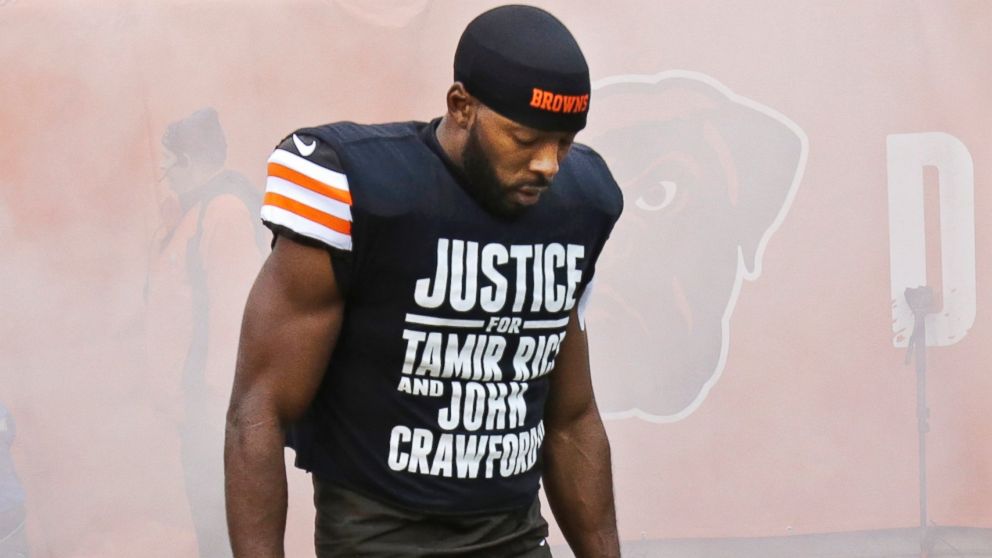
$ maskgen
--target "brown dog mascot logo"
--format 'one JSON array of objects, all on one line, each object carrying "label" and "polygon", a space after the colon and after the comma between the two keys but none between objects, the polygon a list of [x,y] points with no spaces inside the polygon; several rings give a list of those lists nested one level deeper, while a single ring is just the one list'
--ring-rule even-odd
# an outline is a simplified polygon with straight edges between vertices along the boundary
[{"label": "brown dog mascot logo", "polygon": [[776,111],[735,94],[713,78],[693,72],[677,71],[650,76],[618,76],[595,82],[589,130],[584,138],[605,157],[625,196],[625,211],[600,262],[589,312],[595,332],[591,338],[595,388],[600,409],[608,418],[635,416],[655,422],[679,421],[697,408],[720,377],[726,361],[734,308],[742,282],[759,278],[764,247],[786,216],[801,179],[806,160],[807,138],[798,126]]}]

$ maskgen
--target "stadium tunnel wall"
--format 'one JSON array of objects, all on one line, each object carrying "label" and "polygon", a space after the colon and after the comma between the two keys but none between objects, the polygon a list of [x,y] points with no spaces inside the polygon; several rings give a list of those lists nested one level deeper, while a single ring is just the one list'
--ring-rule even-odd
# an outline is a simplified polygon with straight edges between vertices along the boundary
[{"label": "stadium tunnel wall", "polygon": [[[611,439],[619,527],[629,556],[892,556],[913,553],[921,514],[916,360],[906,358],[917,320],[905,297],[906,288],[929,287],[936,299],[925,323],[928,424],[925,471],[933,553],[992,556],[992,343],[992,314],[985,308],[992,293],[992,69],[992,8],[987,2],[665,1],[623,0],[609,4],[536,0],[568,25],[584,48],[594,80],[589,128],[577,138],[603,153],[625,194],[625,211],[600,266],[588,321],[597,398]],[[191,513],[187,483],[209,493],[217,477],[183,460],[184,363],[194,336],[208,332],[201,389],[223,402],[230,387],[241,307],[267,249],[250,206],[263,189],[266,157],[277,142],[298,127],[333,121],[425,120],[442,113],[456,39],[467,22],[495,1],[217,1],[80,2],[0,0],[0,242],[3,246],[0,396],[7,454],[24,494],[4,483],[0,502],[20,502],[27,516],[20,535],[33,557],[198,556],[196,522],[223,523]],[[196,216],[164,185],[171,160],[162,145],[172,124],[202,110],[216,115],[223,142],[222,166],[249,185],[244,195],[220,195]],[[291,556],[313,556],[309,479],[293,470],[287,545]],[[191,238],[205,275],[190,279]],[[222,428],[222,404],[202,408]],[[196,288],[209,293],[210,307],[197,306]]]}]

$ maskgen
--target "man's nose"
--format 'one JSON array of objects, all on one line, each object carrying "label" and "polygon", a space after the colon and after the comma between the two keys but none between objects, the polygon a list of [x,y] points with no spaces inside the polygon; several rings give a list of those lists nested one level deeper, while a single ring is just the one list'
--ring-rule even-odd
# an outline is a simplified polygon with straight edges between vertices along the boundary
[{"label": "man's nose", "polygon": [[553,180],[559,169],[559,151],[560,147],[557,142],[550,142],[539,148],[530,162],[530,171],[541,175],[548,184]]}]

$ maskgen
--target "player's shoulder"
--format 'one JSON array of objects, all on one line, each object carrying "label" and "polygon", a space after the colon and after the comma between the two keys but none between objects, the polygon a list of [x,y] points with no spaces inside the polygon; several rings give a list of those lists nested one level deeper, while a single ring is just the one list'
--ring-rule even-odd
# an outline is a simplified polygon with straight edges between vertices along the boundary
[{"label": "player's shoulder", "polygon": [[[282,139],[268,159],[266,190],[262,210],[262,219],[267,226],[277,232],[318,241],[333,248],[351,251],[353,214],[357,211],[375,211],[378,203],[392,203],[386,190],[402,180],[395,180],[398,169],[408,169],[407,165],[387,163],[398,161],[410,151],[400,146],[399,142],[419,142],[420,132],[425,124],[420,122],[404,122],[380,124],[359,124],[352,122],[337,122],[298,129]],[[357,197],[365,202],[356,209],[355,182],[366,185]]]},{"label": "player's shoulder", "polygon": [[591,147],[581,143],[574,143],[567,158],[571,172],[576,178],[576,182],[583,193],[604,212],[615,217],[619,216],[623,208],[623,194],[602,156]]},{"label": "player's shoulder", "polygon": [[348,160],[356,151],[365,151],[378,143],[386,144],[395,143],[390,140],[417,140],[424,123],[415,121],[377,124],[360,124],[348,121],[341,121],[317,126],[300,128],[283,138],[276,149],[305,159],[310,162],[335,172],[346,173],[348,166]]},{"label": "player's shoulder", "polygon": [[315,241],[336,249],[351,250],[352,196],[349,182],[336,147],[336,142],[329,141],[326,133],[312,133],[319,128],[300,129],[283,138],[268,158],[266,186],[261,212],[263,223],[274,231]]},{"label": "player's shoulder", "polygon": [[316,139],[326,144],[325,148],[341,150],[360,144],[401,139],[417,138],[424,123],[415,121],[374,124],[363,124],[347,121],[341,121],[322,125],[298,129],[283,141],[291,139],[293,135],[300,137]]},{"label": "player's shoulder", "polygon": [[[304,128],[295,131],[282,139],[270,157],[270,164],[274,159],[285,158],[291,160],[303,159],[308,162],[336,172],[343,172],[343,167],[338,152],[333,143],[319,137],[311,132],[312,128]],[[293,157],[287,157],[279,152],[283,152]]]}]

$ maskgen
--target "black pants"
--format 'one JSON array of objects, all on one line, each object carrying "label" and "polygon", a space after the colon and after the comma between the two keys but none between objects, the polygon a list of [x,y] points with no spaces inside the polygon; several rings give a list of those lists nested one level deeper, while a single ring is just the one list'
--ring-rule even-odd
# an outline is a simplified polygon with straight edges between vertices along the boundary
[{"label": "black pants", "polygon": [[533,504],[523,510],[493,514],[432,515],[399,509],[348,490],[320,481],[314,476],[316,518],[315,541],[318,558],[359,557],[434,557],[551,558],[551,552],[545,540],[549,526],[541,516],[539,499],[535,497]]}]

